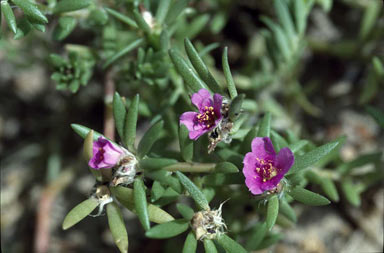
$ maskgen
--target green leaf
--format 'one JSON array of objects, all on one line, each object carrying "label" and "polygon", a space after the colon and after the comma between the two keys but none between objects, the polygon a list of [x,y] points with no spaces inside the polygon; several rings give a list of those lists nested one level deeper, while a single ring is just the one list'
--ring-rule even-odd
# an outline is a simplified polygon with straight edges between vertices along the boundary
[{"label": "green leaf", "polygon": [[148,34],[152,33],[151,32],[151,29],[149,25],[146,22],[143,17],[137,10],[133,10],[134,20],[135,18],[136,23],[141,30]]},{"label": "green leaf", "polygon": [[128,251],[128,236],[124,222],[121,212],[120,208],[115,204],[117,203],[111,203],[107,205],[107,214],[109,227],[111,231],[112,235],[113,238],[116,245],[122,253],[127,253]]},{"label": "green leaf", "polygon": [[228,162],[220,162],[222,163],[218,163],[215,168],[215,173],[235,173],[239,172],[238,168],[232,163]]},{"label": "green leaf", "polygon": [[322,189],[326,196],[332,200],[332,201],[337,202],[339,201],[339,196],[338,192],[334,183],[331,179],[327,178],[323,178],[320,185],[321,185]]},{"label": "green leaf", "polygon": [[16,19],[12,10],[8,2],[6,1],[1,1],[1,11],[8,25],[8,26],[15,35],[17,31],[17,26]]},{"label": "green leaf", "polygon": [[291,57],[292,53],[287,43],[288,39],[282,29],[280,25],[278,25],[272,21],[272,20],[267,17],[261,17],[260,19],[269,27],[272,32],[275,41],[280,51],[280,52],[286,61],[289,61],[290,57]]},{"label": "green leaf", "polygon": [[232,122],[235,122],[236,120],[240,114],[242,107],[242,106],[245,96],[244,94],[241,94],[237,96],[231,101],[231,104],[229,110],[229,117]]},{"label": "green leaf", "polygon": [[281,200],[280,203],[279,208],[279,212],[285,216],[290,220],[295,223],[297,222],[297,218],[296,214],[294,210],[286,200]]},{"label": "green leaf", "polygon": [[384,128],[384,112],[379,110],[379,109],[372,106],[366,106],[365,108],[368,113],[374,118],[381,128]]},{"label": "green leaf", "polygon": [[280,234],[271,234],[269,235],[263,239],[263,240],[255,250],[259,250],[267,248],[277,243],[282,237],[282,235]]},{"label": "green leaf", "polygon": [[267,112],[261,120],[259,130],[258,128],[257,136],[260,137],[270,137],[270,131],[271,117],[271,113],[269,112]]},{"label": "green leaf", "polygon": [[258,247],[265,237],[268,231],[267,226],[265,222],[261,223],[259,223],[252,229],[252,233],[249,239],[247,240],[246,247],[249,250],[254,250]]},{"label": "green leaf", "polygon": [[271,131],[271,139],[276,152],[278,152],[281,148],[286,147],[288,147],[288,144],[286,140],[279,134],[276,131],[272,130]]},{"label": "green leaf", "polygon": [[187,220],[191,220],[193,217],[195,213],[193,209],[190,207],[184,204],[179,203],[177,204],[176,205],[177,209],[182,216]]},{"label": "green leaf", "polygon": [[120,21],[134,28],[138,28],[138,27],[135,21],[132,19],[114,10],[109,8],[105,8],[106,12],[111,15]]},{"label": "green leaf", "polygon": [[153,144],[159,139],[161,135],[161,131],[163,128],[164,122],[161,120],[159,121],[153,125],[151,127],[144,135],[141,140],[138,146],[138,154],[139,158],[141,158],[145,156],[151,149]]},{"label": "green leaf", "polygon": [[105,69],[111,65],[113,63],[133,50],[138,47],[141,46],[144,41],[145,40],[141,38],[132,42],[125,47],[119,51],[105,62],[103,66],[103,69]]},{"label": "green leaf", "polygon": [[154,181],[154,182],[151,189],[151,202],[153,202],[157,200],[162,197],[165,191],[164,187],[163,187],[159,181]]},{"label": "green leaf", "polygon": [[197,72],[199,76],[208,86],[214,93],[222,93],[221,87],[218,84],[210,72],[208,68],[200,57],[198,53],[189,39],[186,38],[184,42],[185,42],[185,49],[190,60],[193,66]]},{"label": "green leaf", "polygon": [[[78,124],[71,124],[72,129],[80,136],[83,138],[85,138],[91,130],[93,131],[93,130],[89,128]],[[94,130],[93,136],[93,140],[95,141],[100,137],[104,137],[103,135],[95,131]]]},{"label": "green leaf", "polygon": [[90,198],[82,202],[73,208],[66,216],[64,220],[62,225],[62,229],[66,230],[76,224],[82,220],[92,212],[99,204],[98,200],[94,198]]},{"label": "green leaf", "polygon": [[215,245],[213,241],[208,239],[204,239],[203,244],[204,242],[204,247],[205,253],[216,253],[218,252]]},{"label": "green leaf", "polygon": [[278,215],[279,209],[279,200],[277,195],[275,195],[268,199],[267,212],[266,223],[268,231],[269,230],[271,230],[275,223]]},{"label": "green leaf", "polygon": [[182,252],[183,253],[195,253],[197,248],[197,241],[193,232],[191,232],[193,231],[189,232],[186,238]]},{"label": "green leaf", "polygon": [[23,10],[24,14],[27,18],[27,19],[33,23],[37,23],[42,24],[48,23],[48,19],[44,16],[37,6],[37,5],[27,0],[12,0],[12,2]]},{"label": "green leaf", "polygon": [[192,91],[197,92],[201,89],[207,89],[206,85],[205,84],[196,74],[193,70],[187,63],[183,57],[176,51],[172,49],[169,49],[169,54],[173,63],[175,66],[177,71],[182,77],[185,82],[189,87]]},{"label": "green leaf", "polygon": [[[92,130],[90,130],[84,140],[83,149],[83,156],[87,163],[88,163],[91,158],[93,155],[93,137],[94,131]],[[93,174],[97,181],[102,181],[102,178],[101,171],[90,168],[91,173]]]},{"label": "green leaf", "polygon": [[126,116],[125,117],[124,131],[123,137],[124,135],[124,142],[128,148],[132,151],[134,150],[134,146],[136,137],[136,132],[138,116],[139,105],[139,101],[140,99],[139,94],[136,94],[136,95],[133,99],[130,105]]},{"label": "green leaf", "polygon": [[351,178],[346,178],[342,180],[341,184],[341,188],[343,192],[344,195],[348,201],[348,202],[357,207],[361,205],[361,201],[359,191],[358,193],[358,188],[353,184]]},{"label": "green leaf", "polygon": [[182,192],[182,187],[178,179],[172,177],[172,173],[164,170],[154,170],[152,171],[145,171],[145,176],[150,178],[154,180],[156,180],[160,182],[164,185],[168,185],[177,192],[180,193]]},{"label": "green leaf", "polygon": [[53,14],[57,14],[74,11],[82,9],[88,7],[91,3],[93,1],[89,0],[62,0],[58,2],[53,10]]},{"label": "green leaf", "polygon": [[177,0],[179,1],[174,1],[169,10],[165,19],[165,23],[169,25],[169,24],[173,24],[177,17],[182,14],[187,7],[189,1],[187,0]]},{"label": "green leaf", "polygon": [[145,233],[146,236],[150,238],[158,239],[162,239],[171,238],[180,234],[186,231],[189,227],[189,222],[183,219],[177,219],[179,220],[175,220],[161,224],[157,225],[153,227]]},{"label": "green leaf", "polygon": [[228,61],[228,47],[225,47],[223,52],[222,59],[223,72],[225,77],[228,89],[231,99],[233,99],[238,96],[236,95],[238,94],[236,88],[231,72]]},{"label": "green leaf", "polygon": [[359,38],[362,39],[366,39],[367,37],[374,27],[375,23],[378,19],[378,17],[382,8],[382,4],[377,1],[370,1],[365,9],[360,28],[359,34]]},{"label": "green leaf", "polygon": [[329,200],[321,195],[305,189],[300,187],[295,187],[295,188],[291,190],[288,194],[293,198],[298,201],[307,205],[316,206],[328,205],[330,202]]},{"label": "green leaf", "polygon": [[380,77],[380,76],[384,76],[384,68],[383,64],[380,59],[376,56],[375,55],[372,59],[373,68],[374,68],[376,75]]},{"label": "green leaf", "polygon": [[113,112],[115,124],[117,131],[122,140],[126,140],[124,138],[124,125],[125,121],[126,113],[125,103],[122,100],[120,96],[116,91],[113,98]]},{"label": "green leaf", "polygon": [[150,229],[150,224],[148,215],[147,202],[145,188],[143,182],[141,178],[136,178],[134,182],[134,195],[135,209],[139,218],[140,221],[143,227],[146,231]]},{"label": "green leaf", "polygon": [[32,23],[31,25],[32,25],[34,29],[41,32],[45,32],[45,25],[36,23]]},{"label": "green leaf", "polygon": [[157,170],[177,163],[177,160],[173,159],[165,158],[150,158],[148,157],[141,160],[140,161],[140,167],[145,170]]},{"label": "green leaf", "polygon": [[63,16],[59,18],[58,23],[55,28],[53,32],[53,38],[56,40],[60,41],[64,39],[73,31],[76,26],[77,22],[76,18],[69,16]]},{"label": "green leaf", "polygon": [[184,188],[189,192],[191,196],[199,207],[204,210],[209,210],[210,208],[208,202],[205,197],[204,195],[196,185],[187,177],[182,173],[178,171],[176,171],[176,174]]},{"label": "green leaf", "polygon": [[247,252],[242,246],[232,239],[225,234],[220,234],[222,235],[217,236],[216,241],[224,248],[227,253],[245,253]]},{"label": "green leaf", "polygon": [[244,154],[251,151],[251,144],[253,140],[257,135],[258,131],[257,132],[257,127],[252,127],[254,128],[251,128],[245,137],[241,146],[241,150],[243,154]]},{"label": "green leaf", "polygon": [[159,207],[151,204],[149,204],[147,208],[148,208],[148,212],[149,220],[156,223],[160,224],[168,222],[174,220],[174,218],[168,213]]},{"label": "green leaf", "polygon": [[31,31],[32,27],[31,23],[30,23],[26,17],[24,17],[18,22],[17,27],[17,31],[14,37],[15,40],[17,40],[25,36]]},{"label": "green leaf", "polygon": [[341,140],[335,140],[337,141],[330,142],[314,149],[307,153],[303,155],[299,156],[295,156],[295,160],[294,164],[288,172],[287,175],[292,174],[305,169],[312,165],[318,161],[322,158],[329,154],[336,148],[340,141]]},{"label": "green leaf", "polygon": [[190,138],[189,140],[189,132],[186,126],[182,124],[181,124],[179,128],[179,138],[180,152],[182,157],[184,161],[191,162],[193,159],[193,142]]},{"label": "green leaf", "polygon": [[382,156],[382,152],[372,152],[374,153],[364,154],[360,155],[360,156],[353,160],[348,162],[341,165],[337,168],[337,171],[344,175],[346,175],[350,173],[352,169],[363,166],[367,164],[376,163],[380,162],[381,156]]},{"label": "green leaf", "polygon": [[307,12],[304,0],[296,0],[298,1],[293,1],[293,8],[295,20],[296,28],[297,32],[301,35],[303,35],[305,31],[307,20]]},{"label": "green leaf", "polygon": [[162,25],[167,16],[167,14],[170,8],[171,0],[162,0],[164,1],[159,1],[159,4],[156,12],[155,19],[158,24]]},{"label": "green leaf", "polygon": [[276,13],[281,25],[283,26],[285,33],[289,39],[289,42],[291,46],[297,46],[293,43],[295,43],[295,31],[293,22],[290,15],[289,10],[285,2],[286,1],[276,0],[274,1],[274,5],[276,12]]},{"label": "green leaf", "polygon": [[205,185],[210,186],[233,185],[231,184],[243,184],[244,182],[244,175],[243,177],[242,173],[230,174],[219,173],[215,173],[210,175],[204,176],[203,181]]},{"label": "green leaf", "polygon": [[300,140],[300,141],[290,144],[289,147],[293,153],[295,153],[299,151],[303,148],[308,144],[308,141],[306,140]]}]

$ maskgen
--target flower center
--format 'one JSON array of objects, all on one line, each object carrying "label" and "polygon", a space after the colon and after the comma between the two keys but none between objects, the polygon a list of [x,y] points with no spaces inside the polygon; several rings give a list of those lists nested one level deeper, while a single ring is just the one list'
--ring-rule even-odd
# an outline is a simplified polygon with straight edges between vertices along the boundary
[{"label": "flower center", "polygon": [[214,108],[211,106],[205,106],[203,110],[203,113],[198,114],[197,117],[197,121],[202,124],[203,124],[208,128],[209,128],[215,124],[215,117]]},{"label": "flower center", "polygon": [[273,166],[273,162],[269,160],[267,160],[256,158],[257,161],[256,166],[256,172],[263,178],[263,182],[265,182],[271,179],[277,175],[277,169]]},{"label": "flower center", "polygon": [[98,150],[97,155],[97,163],[101,163],[104,159],[104,155],[105,151],[104,149],[100,147]]}]

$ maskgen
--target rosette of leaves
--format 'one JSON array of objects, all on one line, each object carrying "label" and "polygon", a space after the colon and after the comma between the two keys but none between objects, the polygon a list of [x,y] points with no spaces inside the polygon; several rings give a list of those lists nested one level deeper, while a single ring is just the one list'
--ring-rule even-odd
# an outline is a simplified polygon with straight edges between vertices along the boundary
[{"label": "rosette of leaves", "polygon": [[50,54],[50,61],[54,68],[54,72],[51,76],[51,79],[57,83],[56,88],[59,90],[69,90],[73,93],[75,93],[79,90],[80,86],[84,86],[88,84],[93,72],[93,68],[95,64],[95,60],[93,59],[92,55],[88,54],[84,54],[79,52],[74,51],[70,51],[68,55],[68,59],[56,54]]}]

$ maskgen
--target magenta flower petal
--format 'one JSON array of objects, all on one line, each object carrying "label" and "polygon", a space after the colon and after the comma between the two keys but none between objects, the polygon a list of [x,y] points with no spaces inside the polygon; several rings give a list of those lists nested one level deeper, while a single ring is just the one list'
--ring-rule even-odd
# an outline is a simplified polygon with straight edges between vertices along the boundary
[{"label": "magenta flower petal", "polygon": [[275,189],[282,179],[292,166],[294,162],[294,158],[293,154],[289,148],[282,148],[277,156],[272,143],[268,137],[256,137],[252,142],[252,151],[246,154],[243,161],[244,166],[243,169],[243,173],[246,179],[245,182],[250,191],[255,195],[260,194],[266,191]]},{"label": "magenta flower petal", "polygon": [[117,146],[116,146],[106,139],[102,137],[99,137],[97,141],[94,141],[93,146],[93,155],[90,160],[89,162],[89,166],[94,169],[111,168],[115,166],[119,161],[121,157],[121,156],[124,152],[122,149]]},{"label": "magenta flower petal", "polygon": [[269,158],[274,158],[276,155],[273,145],[269,137],[257,137],[255,138],[254,138],[251,145],[252,149],[252,153],[254,153],[260,158],[266,159]]},{"label": "magenta flower petal", "polygon": [[211,95],[208,90],[204,89],[200,89],[198,92],[193,94],[191,98],[192,103],[196,106],[199,112],[187,112],[183,113],[180,117],[180,123],[185,125],[189,131],[189,138],[193,140],[197,139],[204,134],[210,131],[217,126],[220,122],[222,118],[221,112],[222,100],[222,96],[216,93],[212,99]]},{"label": "magenta flower petal", "polygon": [[294,162],[294,156],[291,150],[287,147],[285,147],[280,150],[277,156],[277,164],[276,166],[280,168],[282,173],[287,173],[289,169],[293,166]]},{"label": "magenta flower petal", "polygon": [[200,89],[198,92],[193,94],[191,98],[191,102],[199,109],[205,106],[210,106],[206,104],[211,100],[211,95],[209,91],[205,89]]}]

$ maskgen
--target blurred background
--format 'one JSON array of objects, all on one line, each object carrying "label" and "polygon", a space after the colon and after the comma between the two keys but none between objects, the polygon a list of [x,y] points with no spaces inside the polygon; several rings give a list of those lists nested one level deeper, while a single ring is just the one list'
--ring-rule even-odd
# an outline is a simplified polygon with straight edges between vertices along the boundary
[{"label": "blurred background", "polygon": [[[365,154],[379,156],[379,167],[383,170],[382,153],[384,146],[383,126],[374,119],[378,109],[384,111],[384,86],[383,75],[374,60],[384,62],[384,29],[383,2],[379,0],[316,0],[308,16],[305,33],[299,46],[301,53],[292,72],[281,73],[269,66],[267,61],[260,61],[268,52],[267,43],[268,39],[266,22],[262,22],[262,16],[277,20],[272,1],[237,1],[223,0],[219,1],[195,1],[188,5],[193,10],[187,18],[204,15],[204,20],[195,32],[187,35],[198,46],[213,45],[204,59],[212,68],[215,75],[221,76],[221,56],[224,46],[229,46],[229,61],[239,92],[246,92],[248,98],[262,101],[261,108],[274,111],[274,125],[278,130],[292,126],[300,131],[303,137],[322,144],[344,134],[348,138],[340,151],[340,161],[350,162]],[[82,140],[70,128],[70,123],[78,123],[100,131],[103,129],[105,71],[97,64],[87,87],[82,87],[75,95],[66,90],[57,90],[50,77],[55,70],[49,60],[50,53],[62,54],[64,45],[73,44],[96,47],[101,46],[96,28],[90,29],[87,22],[80,23],[68,37],[61,41],[50,40],[57,20],[53,16],[45,33],[34,31],[21,40],[14,40],[3,21],[2,26],[3,33],[0,43],[0,136],[1,198],[1,246],[3,252],[117,252],[110,234],[105,216],[94,218],[88,217],[66,232],[60,228],[67,211],[90,195],[94,180],[81,156]],[[383,245],[384,190],[382,178],[376,174],[376,180],[371,180],[355,198],[343,195],[339,185],[340,200],[324,207],[308,207],[298,204],[293,205],[299,217],[296,227],[286,229],[285,236],[273,247],[259,252],[382,252]],[[165,241],[146,239],[137,219],[134,215],[125,210],[130,252],[173,252],[183,242],[176,240]],[[117,89],[127,97],[137,93],[151,93],[146,88],[153,89],[145,78],[130,75],[129,69],[116,81]],[[150,110],[140,117],[139,132],[147,126],[158,105],[153,94],[145,96]],[[355,176],[364,175],[372,169],[373,163],[357,163],[354,169]],[[313,184],[314,191],[321,190]],[[280,79],[272,79],[277,74]]]}]

